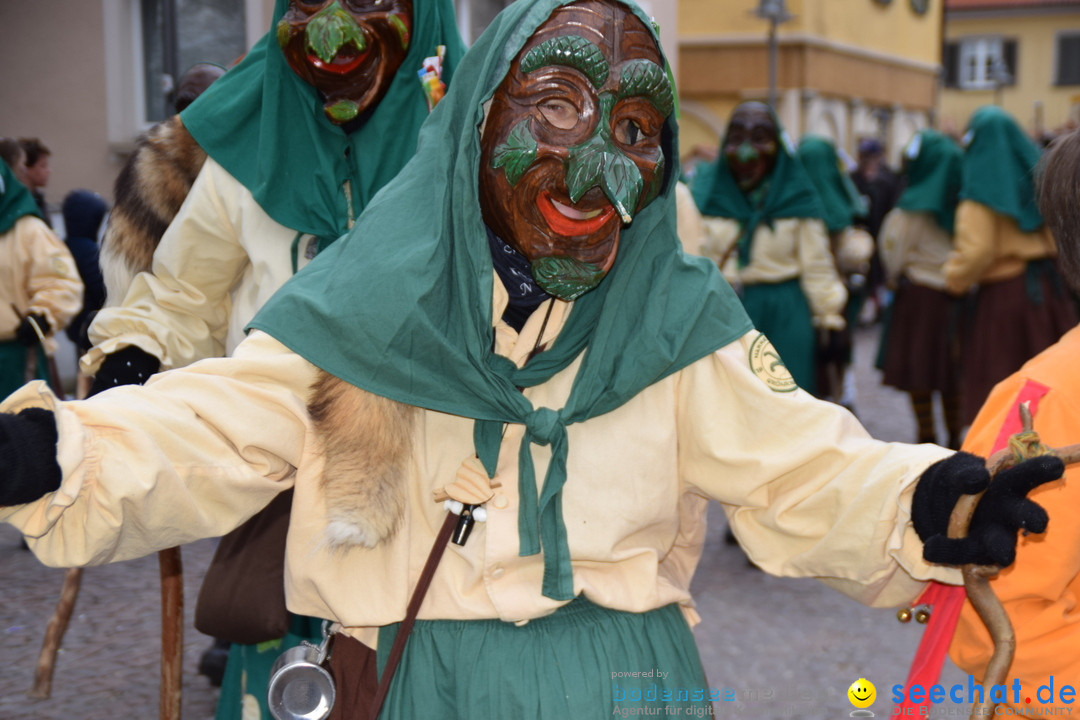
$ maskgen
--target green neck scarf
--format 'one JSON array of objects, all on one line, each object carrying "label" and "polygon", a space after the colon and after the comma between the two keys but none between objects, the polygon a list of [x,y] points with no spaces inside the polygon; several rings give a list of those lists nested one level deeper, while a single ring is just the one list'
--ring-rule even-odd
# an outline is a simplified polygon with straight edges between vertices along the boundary
[{"label": "green neck scarf", "polygon": [[1014,218],[1023,232],[1033,232],[1044,224],[1037,207],[1033,173],[1041,154],[1037,146],[1005,111],[995,106],[983,106],[973,113],[965,139],[966,148],[963,157],[960,199],[969,199],[987,206],[996,212]]},{"label": "green neck scarf", "polygon": [[837,233],[853,225],[856,219],[865,217],[867,213],[866,203],[860,195],[849,175],[841,170],[840,158],[832,141],[823,136],[803,136],[800,141],[797,156],[818,192],[822,202],[825,223],[830,233]]},{"label": "green neck scarf", "polygon": [[[662,193],[624,228],[615,265],[598,287],[578,299],[555,343],[520,369],[492,351],[492,263],[478,197],[482,108],[508,70],[510,62],[538,26],[565,0],[520,0],[501,12],[460,63],[457,80],[421,130],[417,155],[369,205],[354,230],[325,251],[272,298],[252,322],[320,368],[359,387],[403,403],[475,419],[475,451],[489,472],[494,474],[504,422],[525,425],[519,456],[520,497],[519,528],[522,555],[544,554],[543,594],[554,599],[570,599],[574,591],[561,503],[569,451],[566,427],[616,409],[648,386],[738,338],[752,327],[736,296],[709,261],[682,254],[676,231],[674,181],[677,176],[677,127],[673,117],[666,123],[668,174]],[[536,408],[517,388],[540,385],[583,353],[582,363],[565,408]],[[538,489],[531,452],[533,444],[552,446],[552,460]]]},{"label": "green neck scarf", "polygon": [[41,213],[29,190],[16,178],[14,173],[3,160],[0,160],[0,234],[7,233],[21,217],[31,215],[41,218]]},{"label": "green neck scarf", "polygon": [[954,231],[955,213],[960,191],[963,151],[952,139],[940,132],[930,129],[923,129],[918,132],[905,149],[904,168],[906,187],[897,202],[897,207],[909,211],[930,213],[940,227],[951,235]]},{"label": "green neck scarf", "polygon": [[181,113],[182,120],[200,146],[253,194],[255,200],[275,221],[288,228],[332,240],[347,231],[349,218],[356,218],[378,190],[400,170],[415,151],[417,134],[429,111],[417,72],[424,58],[435,54],[436,45],[446,45],[443,80],[449,84],[454,68],[464,53],[451,0],[414,0],[414,18],[409,50],[387,93],[360,128],[348,134],[325,117],[318,92],[298,77],[290,68],[276,40],[274,28],[289,6],[287,0],[277,0],[272,28],[242,60]]},{"label": "green neck scarf", "polygon": [[702,166],[697,172],[691,190],[697,206],[704,216],[734,219],[740,223],[741,231],[738,246],[740,266],[749,263],[750,249],[755,229],[763,223],[771,228],[774,220],[786,218],[811,218],[824,219],[824,210],[818,194],[798,159],[790,140],[775,114],[770,110],[779,132],[780,146],[773,171],[766,180],[769,184],[768,191],[761,202],[753,202],[737,185],[723,153],[724,140],[720,146],[718,161]]}]

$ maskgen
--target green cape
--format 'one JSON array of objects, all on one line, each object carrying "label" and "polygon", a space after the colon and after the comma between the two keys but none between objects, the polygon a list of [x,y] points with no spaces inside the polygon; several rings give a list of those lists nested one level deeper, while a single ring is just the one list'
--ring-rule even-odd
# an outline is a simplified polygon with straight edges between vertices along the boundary
[{"label": "green cape", "polygon": [[830,233],[839,232],[853,225],[856,219],[865,217],[867,213],[867,205],[847,173],[841,170],[839,155],[833,142],[824,136],[807,135],[800,139],[797,156],[814,185],[822,201],[825,223]]},{"label": "green cape", "polygon": [[767,194],[759,206],[755,207],[736,183],[723,152],[726,137],[721,141],[719,157],[716,161],[700,167],[691,186],[692,194],[701,213],[707,217],[731,218],[739,222],[742,231],[738,243],[740,265],[745,265],[749,260],[754,231],[761,222],[772,228],[773,220],[787,218],[811,218],[824,219],[824,211],[819,195],[795,154],[792,144],[774,112],[770,110],[781,140],[775,167],[770,175],[765,181],[768,185]]},{"label": "green cape", "polygon": [[342,188],[347,180],[351,182],[351,215],[356,218],[378,190],[402,168],[414,152],[417,132],[429,112],[417,72],[424,58],[435,54],[436,45],[446,45],[443,79],[447,84],[465,49],[456,28],[452,0],[414,0],[414,19],[409,50],[386,95],[360,128],[348,134],[324,116],[322,100],[316,90],[297,76],[290,68],[276,40],[274,28],[289,6],[287,0],[277,0],[271,29],[236,66],[227,72],[180,115],[185,125],[202,148],[246,188],[270,217],[285,227],[333,241],[346,231],[350,208]]},{"label": "green cape", "polygon": [[[566,480],[567,426],[614,410],[648,386],[738,338],[753,328],[736,296],[709,260],[683,255],[676,231],[674,185],[678,176],[676,124],[672,116],[666,126],[667,175],[662,193],[624,228],[615,265],[600,285],[577,300],[556,342],[520,369],[492,351],[492,264],[478,197],[482,108],[508,70],[511,61],[533,32],[565,0],[520,0],[500,13],[459,64],[457,79],[421,131],[417,155],[369,205],[352,232],[327,249],[270,300],[252,322],[320,368],[366,390],[411,405],[476,419],[475,450],[489,472],[494,473],[504,423],[524,424],[526,429],[519,456],[520,498],[519,528],[522,556],[545,552],[544,595],[569,600],[573,587],[568,546],[561,511],[561,491]],[[541,384],[585,353],[565,408],[535,408],[517,388]],[[533,444],[552,445],[552,460],[539,492],[530,453]],[[647,17],[633,9],[650,28]]]},{"label": "green cape", "polygon": [[17,220],[26,215],[31,215],[41,218],[41,213],[28,188],[22,184],[4,161],[0,159],[0,234],[6,233],[11,230]]},{"label": "green cape", "polygon": [[1037,146],[1005,111],[995,106],[983,106],[974,112],[969,122],[962,165],[962,183],[960,199],[969,199],[987,206],[996,212],[1014,218],[1023,232],[1033,232],[1044,224],[1037,207],[1033,173],[1041,155]]},{"label": "green cape", "polygon": [[918,132],[906,148],[903,174],[906,179],[906,187],[897,202],[897,207],[909,211],[930,213],[940,227],[950,234],[954,232],[955,211],[959,198],[963,152],[957,143],[944,134],[932,129],[923,129]]}]

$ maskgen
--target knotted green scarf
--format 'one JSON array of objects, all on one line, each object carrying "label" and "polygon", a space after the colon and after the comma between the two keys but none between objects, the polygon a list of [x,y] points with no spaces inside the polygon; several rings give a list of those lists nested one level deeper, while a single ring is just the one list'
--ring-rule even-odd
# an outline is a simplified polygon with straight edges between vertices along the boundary
[{"label": "knotted green scarf", "polygon": [[755,229],[764,222],[770,229],[774,220],[788,218],[813,218],[824,219],[824,211],[818,194],[801,164],[795,156],[795,150],[774,112],[770,110],[781,139],[775,167],[765,182],[769,184],[764,198],[755,204],[737,185],[723,153],[726,137],[721,142],[718,160],[700,168],[691,187],[692,194],[701,213],[707,217],[732,218],[740,223],[741,231],[738,246],[740,267],[749,263],[751,245]]},{"label": "knotted green scarf", "polygon": [[865,217],[867,213],[867,205],[847,173],[841,170],[840,159],[835,146],[831,140],[822,136],[807,135],[800,139],[797,156],[818,192],[822,202],[825,222],[829,233],[837,233],[853,225],[856,219]]},{"label": "knotted green scarf", "polygon": [[[454,69],[465,51],[456,28],[452,0],[413,0],[414,18],[409,50],[386,95],[360,128],[348,134],[325,117],[318,92],[298,77],[290,68],[276,40],[274,28],[287,9],[288,0],[277,0],[272,28],[238,64],[217,81],[181,114],[182,120],[200,146],[246,188],[269,216],[285,227],[332,241],[345,232],[350,212],[356,218],[378,190],[402,168],[414,152],[417,132],[429,112],[417,72],[424,58],[435,54],[436,45],[446,45],[443,80],[449,84]],[[347,180],[351,186],[351,209],[342,187]]]},{"label": "knotted green scarf", "polygon": [[1037,208],[1033,172],[1041,156],[1040,150],[1007,113],[997,106],[984,106],[975,111],[970,119],[962,165],[962,183],[960,198],[973,200],[1016,220],[1022,232],[1032,232],[1041,227],[1044,222]]},{"label": "knotted green scarf", "polygon": [[[519,369],[492,350],[492,263],[477,196],[482,108],[508,70],[510,62],[538,26],[565,0],[520,0],[501,12],[462,60],[454,84],[421,130],[417,155],[369,205],[353,231],[322,253],[268,302],[252,323],[324,370],[362,388],[403,403],[475,419],[475,450],[489,472],[494,474],[504,422],[526,426],[519,456],[520,498],[519,527],[522,555],[544,552],[544,595],[567,600],[574,594],[571,565],[561,506],[569,449],[566,426],[616,409],[643,389],[745,334],[752,326],[735,295],[708,260],[683,255],[676,232],[674,182],[678,176],[676,120],[670,117],[666,125],[668,174],[660,196],[640,212],[622,233],[616,264],[599,286],[576,301],[564,328],[551,347]],[[565,408],[535,408],[517,388],[541,384],[585,353]],[[533,443],[552,446],[552,459],[540,490],[537,485],[531,452]]]},{"label": "knotted green scarf", "polygon": [[22,216],[31,215],[41,218],[40,211],[29,190],[16,177],[14,173],[3,160],[0,160],[0,234],[7,233]]},{"label": "knotted green scarf", "polygon": [[930,213],[940,227],[950,234],[954,232],[955,211],[959,198],[963,150],[949,137],[933,129],[923,129],[910,141],[905,152],[904,174],[907,185],[897,202],[897,207],[909,211]]}]

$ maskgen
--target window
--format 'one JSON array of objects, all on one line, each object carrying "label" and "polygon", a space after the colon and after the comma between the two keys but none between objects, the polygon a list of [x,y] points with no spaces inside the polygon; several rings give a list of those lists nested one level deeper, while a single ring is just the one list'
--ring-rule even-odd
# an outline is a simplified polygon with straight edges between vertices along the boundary
[{"label": "window", "polygon": [[173,107],[173,86],[180,75],[196,62],[214,62],[227,67],[246,52],[269,28],[272,3],[267,0],[102,0],[104,14],[106,101],[110,149],[122,154],[128,152],[137,136],[152,124],[170,115]]},{"label": "window", "polygon": [[140,0],[145,114],[146,121],[154,122],[164,119],[173,113],[173,96],[176,82],[187,69],[198,62],[211,62],[227,67],[245,51],[244,0]]},{"label": "window", "polygon": [[977,37],[963,39],[948,43],[943,50],[943,60],[946,87],[957,87],[970,90],[991,89],[1015,84],[1017,41],[998,37]]},{"label": "window", "polygon": [[1054,85],[1075,85],[1080,84],[1080,33],[1062,33],[1056,37],[1056,69]]}]

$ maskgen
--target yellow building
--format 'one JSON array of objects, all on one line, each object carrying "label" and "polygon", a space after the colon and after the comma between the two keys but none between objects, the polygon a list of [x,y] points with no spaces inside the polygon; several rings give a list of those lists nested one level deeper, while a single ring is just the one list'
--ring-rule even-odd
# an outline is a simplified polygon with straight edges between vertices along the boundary
[{"label": "yellow building", "polygon": [[973,111],[982,105],[999,104],[1036,137],[1080,121],[1080,0],[946,0],[946,40],[943,61],[945,68],[945,86],[940,98],[940,118],[942,129],[962,131]]},{"label": "yellow building", "polygon": [[[777,112],[793,138],[810,132],[829,136],[850,153],[861,137],[874,136],[883,142],[894,162],[905,143],[918,129],[930,125],[938,94],[943,13],[942,0],[786,0],[786,11],[792,17],[776,27],[776,80]],[[682,149],[685,156],[695,144],[716,147],[732,108],[742,100],[767,100],[769,93],[769,23],[755,12],[770,5],[771,0],[678,0],[678,80],[682,112]]]}]

